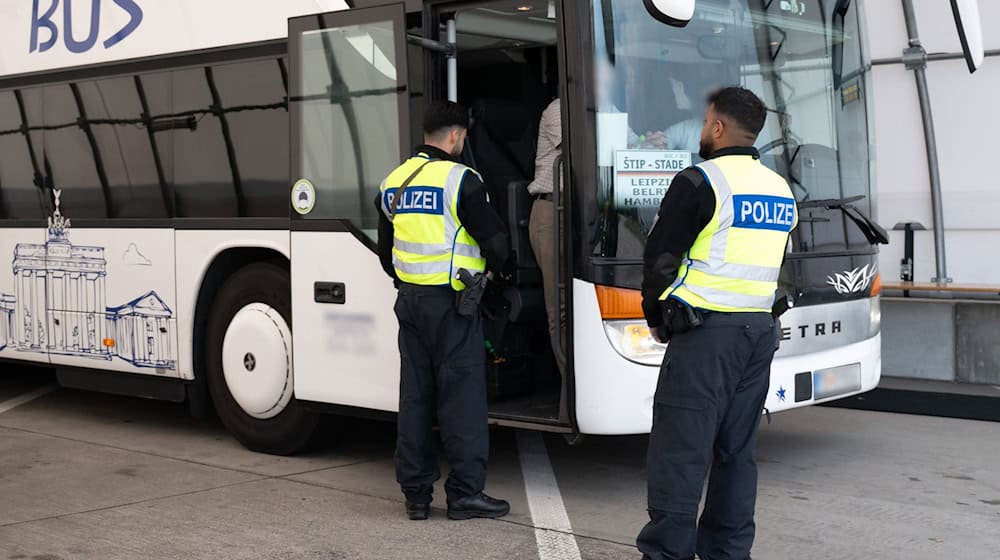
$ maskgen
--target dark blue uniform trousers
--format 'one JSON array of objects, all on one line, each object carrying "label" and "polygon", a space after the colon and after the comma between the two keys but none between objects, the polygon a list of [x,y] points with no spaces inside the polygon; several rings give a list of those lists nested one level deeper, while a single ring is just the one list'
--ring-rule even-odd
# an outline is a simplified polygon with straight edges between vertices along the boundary
[{"label": "dark blue uniform trousers", "polygon": [[[649,522],[641,531],[636,542],[645,560],[687,560],[697,553],[702,560],[748,560],[755,533],[754,512],[757,488],[756,442],[764,403],[768,392],[770,365],[778,342],[775,320],[767,313],[707,313],[701,326],[672,338],[667,349],[654,398],[653,423],[647,458]],[[698,511],[706,474],[710,478],[703,512],[698,520]]]},{"label": "dark blue uniform trousers", "polygon": [[430,287],[401,284],[394,309],[399,323],[399,345],[401,365],[398,429],[395,463],[397,479],[407,500],[414,503],[428,503],[432,500],[433,483],[440,478],[433,427],[436,416],[445,453],[451,469],[445,487],[449,501],[483,492],[489,446],[485,350],[482,324],[479,316],[468,318],[458,315],[455,309],[455,292],[449,287]]}]

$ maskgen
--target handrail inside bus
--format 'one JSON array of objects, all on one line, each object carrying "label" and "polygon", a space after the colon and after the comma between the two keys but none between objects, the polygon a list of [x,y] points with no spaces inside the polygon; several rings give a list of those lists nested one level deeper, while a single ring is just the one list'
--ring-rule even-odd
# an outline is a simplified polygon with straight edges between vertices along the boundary
[{"label": "handrail inside bus", "polygon": [[553,321],[554,329],[554,335],[552,343],[553,351],[560,363],[566,363],[566,350],[563,344],[562,303],[560,295],[563,287],[561,253],[562,241],[561,237],[562,199],[561,177],[564,160],[563,153],[558,153],[553,165],[553,240],[554,247],[553,256],[553,292],[551,296],[554,302],[555,316]]}]

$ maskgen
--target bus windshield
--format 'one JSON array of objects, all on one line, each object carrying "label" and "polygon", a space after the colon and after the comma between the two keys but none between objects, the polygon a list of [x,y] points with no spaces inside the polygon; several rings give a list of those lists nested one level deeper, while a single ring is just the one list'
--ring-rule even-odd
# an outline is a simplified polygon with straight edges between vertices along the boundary
[{"label": "bus windshield", "polygon": [[[769,115],[756,144],[764,164],[787,178],[798,202],[865,197],[853,203],[866,215],[871,213],[870,144],[865,94],[867,70],[863,59],[856,2],[801,0],[699,0],[693,21],[683,29],[660,24],[648,14],[640,0],[593,0],[594,96],[596,111],[597,191],[583,193],[589,204],[597,203],[598,211],[586,220],[585,251],[593,260],[613,264],[639,260],[663,195],[675,172],[699,161],[699,142],[707,93],[724,86],[741,85],[757,93],[768,105]],[[806,253],[872,249],[862,233],[835,213],[824,211],[813,221],[805,210],[803,224],[793,236],[793,252]],[[608,281],[625,287],[635,283],[631,280],[604,276]]]}]

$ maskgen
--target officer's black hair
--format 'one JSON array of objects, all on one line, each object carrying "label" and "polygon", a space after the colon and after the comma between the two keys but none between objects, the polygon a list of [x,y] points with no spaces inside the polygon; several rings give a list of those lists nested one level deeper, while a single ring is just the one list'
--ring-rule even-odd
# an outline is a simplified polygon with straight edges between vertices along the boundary
[{"label": "officer's black hair", "polygon": [[709,105],[713,105],[718,113],[732,119],[742,130],[755,136],[759,134],[765,123],[767,112],[766,106],[762,100],[750,90],[740,87],[725,87],[710,94],[707,100]]},{"label": "officer's black hair", "polygon": [[459,127],[463,129],[468,129],[469,125],[469,115],[467,109],[458,103],[444,100],[431,102],[426,109],[423,122],[423,129],[426,135],[433,135],[445,129],[455,127]]}]

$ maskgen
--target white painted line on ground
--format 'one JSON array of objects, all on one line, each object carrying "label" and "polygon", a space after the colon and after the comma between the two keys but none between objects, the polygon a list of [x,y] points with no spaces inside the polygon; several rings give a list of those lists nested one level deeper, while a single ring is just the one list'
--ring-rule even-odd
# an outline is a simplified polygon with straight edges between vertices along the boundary
[{"label": "white painted line on ground", "polygon": [[15,408],[45,395],[57,389],[58,385],[47,385],[2,402],[0,402],[0,414],[7,412]]},{"label": "white painted line on ground", "polygon": [[519,454],[526,494],[539,552],[539,560],[580,560],[581,556],[558,486],[541,434],[533,432],[519,431],[517,437]]}]

